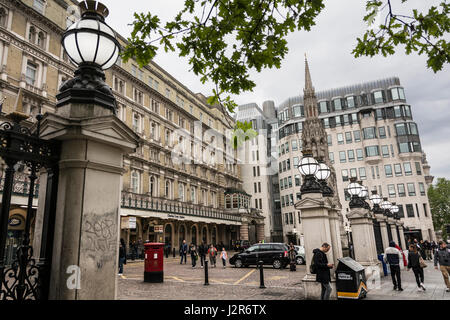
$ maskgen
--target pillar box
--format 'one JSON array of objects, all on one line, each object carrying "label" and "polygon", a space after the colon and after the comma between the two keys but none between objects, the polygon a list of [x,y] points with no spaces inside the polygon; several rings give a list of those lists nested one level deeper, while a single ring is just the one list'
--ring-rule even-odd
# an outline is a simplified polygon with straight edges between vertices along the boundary
[{"label": "pillar box", "polygon": [[164,270],[164,266],[163,262],[164,256],[164,243],[144,243],[145,249],[145,265],[144,278],[144,282],[158,283],[163,282],[164,276],[163,272]]},{"label": "pillar box", "polygon": [[379,276],[380,272],[380,263],[377,256],[376,246],[371,213],[367,208],[352,208],[347,216],[350,222],[352,230],[353,243],[355,256],[355,260],[365,267],[366,279],[370,279],[374,276]]}]

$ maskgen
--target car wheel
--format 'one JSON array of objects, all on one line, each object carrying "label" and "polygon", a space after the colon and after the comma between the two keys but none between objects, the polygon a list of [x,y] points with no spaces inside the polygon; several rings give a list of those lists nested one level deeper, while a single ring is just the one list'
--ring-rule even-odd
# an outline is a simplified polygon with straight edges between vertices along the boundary
[{"label": "car wheel", "polygon": [[281,261],[279,259],[275,259],[273,262],[273,267],[276,269],[281,269],[282,265]]},{"label": "car wheel", "polygon": [[304,262],[304,259],[300,256],[296,258],[296,263],[297,265],[301,265],[304,264],[305,260]]},{"label": "car wheel", "polygon": [[243,264],[242,265],[242,260],[240,259],[236,259],[234,266],[237,268],[242,268]]}]

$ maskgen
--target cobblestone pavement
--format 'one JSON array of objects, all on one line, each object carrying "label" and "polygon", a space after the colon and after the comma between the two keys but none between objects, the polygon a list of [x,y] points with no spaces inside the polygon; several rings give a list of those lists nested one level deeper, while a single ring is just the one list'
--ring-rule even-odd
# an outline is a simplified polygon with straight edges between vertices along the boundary
[{"label": "cobblestone pavement", "polygon": [[392,276],[382,277],[381,283],[381,287],[370,291],[367,296],[367,300],[446,300],[450,300],[450,292],[445,291],[446,287],[440,270],[435,270],[432,262],[427,261],[428,267],[424,269],[424,284],[426,288],[426,291],[422,292],[418,290],[414,275],[412,270],[408,271],[406,268],[401,271],[401,280],[404,291],[393,291]]},{"label": "cobblestone pavement", "polygon": [[196,268],[192,268],[189,256],[187,264],[180,265],[178,257],[174,259],[170,257],[164,261],[164,283],[155,284],[143,282],[144,262],[129,262],[124,268],[124,276],[119,276],[118,285],[118,299],[123,300],[129,299],[142,300],[234,300],[268,300],[272,299],[281,300],[294,300],[303,299],[304,295],[301,280],[305,274],[305,266],[297,266],[297,272],[290,272],[288,268],[280,270],[273,269],[270,265],[264,268],[264,282],[267,289],[259,289],[260,273],[255,267],[243,268],[235,268],[229,265],[224,269],[221,264],[214,268],[208,268],[210,286],[204,286],[204,270],[198,262]]}]

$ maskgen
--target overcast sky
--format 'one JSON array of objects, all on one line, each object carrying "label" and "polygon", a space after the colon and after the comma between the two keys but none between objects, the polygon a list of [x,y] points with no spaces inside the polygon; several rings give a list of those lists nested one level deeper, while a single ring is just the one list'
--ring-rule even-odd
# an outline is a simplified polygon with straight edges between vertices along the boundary
[{"label": "overcast sky", "polygon": [[[450,179],[450,69],[448,65],[441,71],[436,74],[426,67],[426,56],[405,55],[401,49],[393,56],[355,59],[351,53],[358,37],[362,36],[368,26],[361,20],[365,13],[365,0],[341,0],[339,1],[326,1],[326,7],[318,17],[316,26],[309,32],[295,32],[288,37],[289,51],[280,69],[266,70],[260,73],[255,72],[251,74],[257,85],[253,92],[245,93],[233,98],[239,104],[254,102],[260,105],[267,100],[273,100],[277,106],[290,97],[302,94],[304,83],[304,53],[307,53],[314,87],[318,91],[394,76],[398,76],[405,89],[407,100],[411,106],[414,119],[418,124],[422,145],[431,166],[431,175]],[[183,6],[184,0],[153,0],[149,1],[135,0],[120,1],[114,0],[103,0],[110,10],[110,15],[106,21],[125,38],[130,35],[134,12],[150,12],[159,16],[162,21],[167,21]],[[166,53],[161,49],[154,61],[194,92],[201,92],[208,96],[211,92],[211,87],[202,85],[198,78],[191,72],[187,60],[179,58],[176,53]],[[437,1],[410,0],[411,5],[420,8]],[[394,10],[400,7],[400,1],[395,1]]]}]

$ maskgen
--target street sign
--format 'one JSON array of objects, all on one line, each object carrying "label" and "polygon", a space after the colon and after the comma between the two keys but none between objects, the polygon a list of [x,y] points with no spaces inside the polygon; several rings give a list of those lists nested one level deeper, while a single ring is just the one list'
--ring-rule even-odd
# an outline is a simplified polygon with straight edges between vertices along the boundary
[{"label": "street sign", "polygon": [[129,229],[136,229],[136,217],[131,217],[130,215],[129,220]]}]

